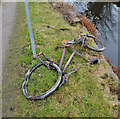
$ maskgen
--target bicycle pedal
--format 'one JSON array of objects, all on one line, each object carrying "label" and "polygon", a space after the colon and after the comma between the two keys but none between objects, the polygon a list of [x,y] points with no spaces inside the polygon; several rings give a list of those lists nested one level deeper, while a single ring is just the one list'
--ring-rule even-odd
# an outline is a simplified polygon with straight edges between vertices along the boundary
[{"label": "bicycle pedal", "polygon": [[95,64],[99,61],[98,60],[96,57],[94,58],[90,61],[90,64]]},{"label": "bicycle pedal", "polygon": [[58,48],[58,46],[56,46],[55,49],[56,51]]}]

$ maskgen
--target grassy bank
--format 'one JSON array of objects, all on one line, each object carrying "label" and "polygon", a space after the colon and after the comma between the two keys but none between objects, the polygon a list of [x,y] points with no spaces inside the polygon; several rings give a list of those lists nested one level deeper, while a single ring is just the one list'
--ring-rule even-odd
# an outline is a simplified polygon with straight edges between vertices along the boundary
[{"label": "grassy bank", "polygon": [[[81,66],[77,73],[71,75],[68,82],[64,86],[59,89],[46,99],[42,100],[35,101],[27,100],[23,94],[21,88],[24,78],[25,74],[30,67],[39,62],[37,59],[33,59],[32,55],[32,51],[29,34],[27,21],[25,13],[24,3],[17,3],[17,14],[15,26],[12,35],[10,39],[11,46],[8,53],[8,58],[4,70],[3,77],[3,116],[15,116],[22,117],[26,116],[39,117],[83,117],[111,117],[116,116],[117,110],[115,106],[109,103],[111,99],[104,97],[104,91],[107,84],[111,79],[108,74],[105,82],[103,78],[100,83],[99,78],[104,74],[107,69],[105,64],[100,60],[98,64],[89,66],[85,66],[84,63],[86,63],[82,58],[77,55],[74,57],[66,72],[70,70],[74,65]],[[52,57],[55,63],[59,64],[62,54],[63,49],[55,50],[56,45],[61,45],[61,41],[66,40],[72,40],[78,36],[82,30],[80,30],[79,26],[73,27],[68,24],[62,17],[60,13],[52,9],[51,5],[47,3],[30,3],[29,6],[30,6],[31,18],[33,27],[33,31],[35,40],[36,49],[36,53],[43,52],[49,57]],[[38,95],[43,91],[48,89],[56,82],[57,74],[53,71],[49,71],[46,67],[42,66],[32,75],[32,77],[28,84],[28,93],[31,95]],[[92,56],[96,56],[100,59],[102,55],[94,52],[95,51],[90,51],[85,48],[83,54],[87,57],[86,53]],[[69,31],[63,31],[52,29],[47,27],[48,25],[57,28],[69,28]],[[67,50],[63,64],[64,65],[68,59],[72,52],[71,50]],[[78,50],[81,48],[77,45],[76,48]],[[42,77],[38,77],[38,73],[42,75]],[[13,104],[13,110],[10,110],[10,108]]]}]

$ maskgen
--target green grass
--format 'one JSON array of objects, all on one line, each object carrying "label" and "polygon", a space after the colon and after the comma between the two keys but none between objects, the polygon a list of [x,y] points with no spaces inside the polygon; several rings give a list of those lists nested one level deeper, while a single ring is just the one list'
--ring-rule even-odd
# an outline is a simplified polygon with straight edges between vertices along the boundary
[{"label": "green grass", "polygon": [[[115,115],[111,112],[112,108],[111,105],[106,101],[103,95],[103,92],[98,85],[98,81],[97,76],[93,73],[99,68],[99,64],[92,66],[84,66],[85,61],[77,55],[75,55],[66,71],[70,70],[74,65],[81,66],[77,73],[72,74],[69,78],[69,80],[66,84],[56,91],[51,95],[43,100],[33,101],[26,99],[22,91],[22,84],[24,80],[25,75],[28,69],[32,67],[35,64],[39,62],[37,59],[33,59],[29,33],[28,28],[27,20],[26,18],[24,4],[19,2],[17,5],[17,13],[16,22],[11,39],[11,47],[8,54],[8,58],[4,70],[3,77],[3,116],[28,117],[26,116],[39,117],[112,117]],[[76,38],[81,31],[78,26],[74,27],[70,26],[62,17],[60,13],[52,9],[49,3],[34,3],[29,3],[34,36],[35,39],[36,53],[43,52],[49,57],[53,57],[55,63],[59,65],[62,54],[63,49],[54,50],[57,45],[61,45],[61,40],[73,40],[73,38]],[[44,91],[48,89],[54,84],[57,79],[57,73],[54,71],[49,71],[46,67],[42,66],[32,74],[31,79],[28,84],[28,93],[31,95],[37,95]],[[48,25],[57,28],[69,28],[69,31],[60,31],[52,29],[48,29],[46,26]],[[72,52],[71,50],[67,50],[63,64],[64,66]],[[9,109],[13,104],[14,108],[11,112]],[[80,49],[80,47],[76,45],[76,49]],[[88,52],[95,54],[95,52],[87,51]],[[39,74],[43,75],[40,79]]]}]

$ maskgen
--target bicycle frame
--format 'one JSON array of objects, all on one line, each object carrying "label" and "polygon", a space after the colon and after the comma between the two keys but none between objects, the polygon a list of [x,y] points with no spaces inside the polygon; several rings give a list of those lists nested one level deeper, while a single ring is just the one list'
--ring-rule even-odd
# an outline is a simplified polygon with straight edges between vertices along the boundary
[{"label": "bicycle frame", "polygon": [[[78,44],[74,42],[70,42],[65,40],[62,42],[63,46],[58,46],[55,48],[57,51],[57,48],[64,48],[61,59],[59,66],[61,70],[63,61],[66,51],[66,49],[69,48],[72,50],[73,50],[73,51],[67,62],[64,67],[62,71],[62,74],[64,78],[62,82],[59,87],[60,87],[67,81],[69,76],[70,76],[71,72],[67,74],[65,74],[65,71],[72,59],[75,54],[75,53],[82,57],[84,59],[91,64],[93,63],[94,64],[98,62],[98,59],[97,58],[93,58],[91,61],[86,58],[82,55],[81,56],[81,52],[85,43],[85,40],[88,38],[85,36],[82,42],[80,53],[73,49],[71,45],[74,44]],[[72,73],[76,72],[79,68],[78,66],[76,69],[74,67],[74,71]],[[80,36],[79,39],[81,42]]]},{"label": "bicycle frame", "polygon": [[65,54],[67,47],[68,47],[73,50],[73,52],[65,65],[65,68],[64,66],[62,73],[63,71],[63,75],[66,69],[73,57],[75,53],[82,57],[84,59],[88,62],[90,61],[87,59],[78,52],[75,50],[70,46],[58,46],[55,48],[57,51],[57,48],[64,48],[63,52],[60,63],[59,67],[62,68],[62,64]]},{"label": "bicycle frame", "polygon": [[[58,88],[59,88],[64,84],[66,83],[68,79],[71,74],[77,72],[77,71],[80,67],[78,66],[76,69],[75,67],[70,70],[66,75],[65,72],[65,71],[68,66],[70,63],[72,59],[75,54],[75,53],[80,56],[84,59],[91,64],[94,64],[98,62],[98,59],[97,58],[93,58],[91,61],[84,57],[81,53],[82,50],[84,45],[86,45],[85,42],[85,40],[89,39],[87,37],[97,38],[87,34],[82,34],[84,37],[79,36],[79,38],[75,40],[70,42],[65,40],[62,42],[63,46],[58,46],[55,48],[57,51],[57,48],[64,48],[61,59],[59,66],[58,66],[54,63],[53,62],[52,58],[49,57],[49,58],[42,52],[41,52],[38,54],[37,54],[36,58],[38,58],[41,62],[37,64],[30,68],[26,74],[25,79],[22,86],[23,94],[29,99],[35,99],[33,100],[43,99],[48,96],[52,93]],[[54,86],[52,88],[45,92],[40,95],[36,96],[29,96],[27,93],[27,84],[32,72],[38,67],[42,65],[44,65],[50,70],[55,68],[57,70],[58,74],[58,79]],[[63,61],[65,56],[66,50],[68,48],[69,48],[73,51],[71,55],[65,65],[63,69],[64,70],[61,70]],[[80,54],[78,51],[74,50],[72,46],[71,45],[80,43],[81,41],[82,43],[80,51]],[[43,61],[40,57],[37,56],[39,56],[42,55],[47,59],[47,61]],[[103,51],[105,49],[104,46],[103,46],[101,42],[100,43],[103,47],[104,48],[99,49],[98,51]],[[93,50],[97,50],[93,48],[88,45],[87,46],[87,47]],[[98,38],[97,41],[99,42]],[[83,40],[80,39],[83,38]]]},{"label": "bicycle frame", "polygon": [[70,45],[66,45],[63,43],[64,46],[58,46],[55,48],[57,51],[57,48],[64,48],[61,59],[59,66],[61,70],[63,61],[66,51],[66,49],[69,48],[73,50],[73,51],[67,62],[64,67],[62,71],[63,79],[63,80],[59,87],[60,87],[65,83],[66,83],[70,75],[71,74],[75,72],[78,72],[76,71],[80,68],[79,67],[75,68],[71,68],[74,70],[70,72],[69,71],[66,75],[65,72],[65,71],[72,59],[75,54],[75,53],[82,57],[83,58],[87,61],[90,61],[84,57],[78,52],[71,47]]}]

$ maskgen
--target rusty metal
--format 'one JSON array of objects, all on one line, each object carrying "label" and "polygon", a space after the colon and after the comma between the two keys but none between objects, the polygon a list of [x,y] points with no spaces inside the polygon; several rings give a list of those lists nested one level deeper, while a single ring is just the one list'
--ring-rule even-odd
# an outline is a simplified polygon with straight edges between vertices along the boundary
[{"label": "rusty metal", "polygon": [[62,72],[64,73],[66,69],[73,57],[75,53],[75,50],[74,50],[66,64]]},{"label": "rusty metal", "polygon": [[[66,75],[65,72],[65,71],[69,64],[75,54],[75,53],[82,57],[84,59],[91,64],[94,64],[98,62],[98,59],[96,58],[92,58],[94,59],[90,60],[84,57],[81,53],[82,50],[84,46],[85,45],[89,47],[87,48],[89,48],[96,51],[103,51],[105,48],[103,45],[95,36],[87,34],[81,34],[78,39],[74,39],[74,41],[63,40],[62,43],[63,46],[57,46],[56,49],[59,48],[64,48],[60,63],[59,67],[61,68],[62,67],[62,63],[65,55],[66,49],[69,48],[73,51],[70,57],[64,67],[62,71],[63,79],[63,80],[59,87],[60,87],[65,83],[66,83],[71,73],[72,73],[76,72],[79,68],[79,67],[75,69],[74,67],[74,71],[70,72],[69,71]],[[88,37],[94,38],[95,39],[101,44],[102,48],[97,50],[87,45],[86,45],[85,40],[88,40]],[[82,43],[81,47],[80,52],[79,52],[75,50],[74,49],[72,46],[74,44],[78,44],[79,42],[83,42]]]},{"label": "rusty metal", "polygon": [[61,59],[59,67],[62,68],[62,63],[65,55],[66,49],[66,47],[64,47],[64,49]]},{"label": "rusty metal", "polygon": [[[70,63],[72,59],[75,54],[75,53],[84,59],[91,64],[94,64],[98,62],[98,59],[97,58],[93,58],[91,61],[84,57],[81,53],[82,49],[83,49],[84,45],[88,46],[88,48],[89,48],[96,51],[103,51],[105,49],[101,42],[99,43],[103,46],[102,48],[97,50],[93,48],[89,47],[91,46],[86,45],[85,40],[87,40],[89,36],[90,37],[91,37],[97,40],[98,41],[100,41],[91,35],[87,34],[81,34],[78,39],[74,39],[74,41],[63,40],[62,43],[63,46],[58,46],[54,49],[57,50],[59,48],[64,48],[61,59],[59,66],[59,68],[54,62],[53,64],[53,60],[50,56],[49,58],[44,54],[46,53],[40,52],[40,53],[36,55],[36,59],[37,57],[41,62],[37,64],[30,68],[30,70],[28,70],[27,75],[26,73],[25,79],[22,86],[23,93],[26,97],[26,98],[35,100],[42,99],[43,99],[48,96],[52,93],[58,88],[59,88],[68,81],[70,75],[73,73],[77,72],[77,71],[80,67],[75,68],[75,66],[67,73],[65,73],[66,68],[67,68]],[[42,95],[34,96],[29,96],[27,93],[27,84],[33,71],[40,66],[44,64],[49,70],[56,69],[58,73],[58,79],[54,86],[50,89],[44,93],[40,94]],[[64,70],[61,70],[63,61],[65,56],[66,50],[68,48],[69,48],[73,51],[71,55],[65,65],[63,69]],[[78,44],[79,42],[83,42],[82,43],[81,47],[80,52],[79,52],[75,50],[73,49],[75,48],[71,46],[74,44]],[[43,61],[40,57],[40,55],[43,55],[47,60],[48,61]]]},{"label": "rusty metal", "polygon": [[[105,49],[105,48],[101,41],[96,37],[90,34],[85,33],[81,33],[79,36],[79,38],[75,39],[72,41],[67,41],[65,42],[64,40],[64,44],[67,46],[68,44],[70,46],[76,44],[82,43],[80,52],[80,54],[83,48],[83,46],[87,46],[87,48],[88,48],[95,51],[100,52],[104,51]],[[86,43],[85,41],[89,41],[89,38],[92,38],[93,40],[98,42],[102,47],[103,48],[95,48]]]},{"label": "rusty metal", "polygon": [[63,75],[63,80],[59,86],[59,88],[63,85],[68,81],[70,75],[73,73],[77,72],[77,71],[80,67],[79,66],[76,68],[75,69],[75,65],[68,73]]},{"label": "rusty metal", "polygon": [[[27,99],[36,100],[43,99],[53,93],[59,86],[62,80],[62,72],[60,68],[54,63],[49,62],[51,61],[44,61],[39,57],[37,57],[41,62],[35,65],[29,69],[25,76],[25,77],[22,87],[23,93]],[[29,80],[32,73],[33,72],[39,67],[43,65],[44,64],[49,70],[52,68],[48,68],[50,67],[50,66],[55,68],[57,70],[58,74],[58,79],[53,87],[48,90],[45,92],[37,96],[32,96],[28,95],[27,90],[27,86],[28,80]],[[43,53],[39,53],[39,55],[42,54],[46,57],[48,57]],[[48,58],[46,59],[48,60]],[[49,65],[49,67],[47,66]]]}]

